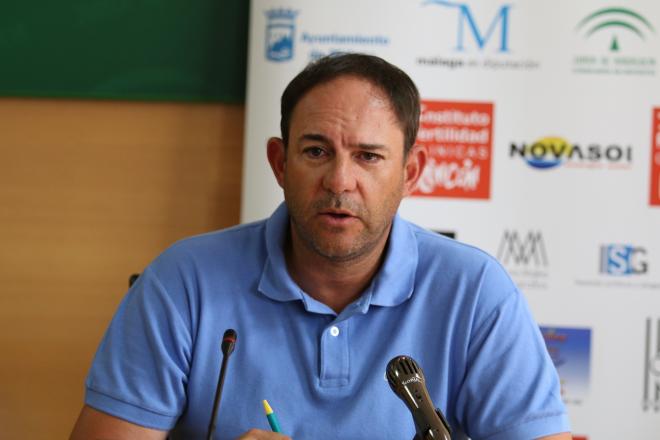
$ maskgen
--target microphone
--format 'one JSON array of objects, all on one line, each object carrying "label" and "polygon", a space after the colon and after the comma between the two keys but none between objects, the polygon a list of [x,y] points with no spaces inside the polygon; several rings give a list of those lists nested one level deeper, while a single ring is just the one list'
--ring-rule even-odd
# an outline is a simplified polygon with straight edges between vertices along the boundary
[{"label": "microphone", "polygon": [[416,428],[416,435],[415,439],[420,440],[438,439],[445,440],[451,440],[451,430],[441,411],[434,407],[427,390],[423,373],[418,364],[411,358],[407,356],[397,356],[389,361],[386,370],[388,382],[395,394],[401,399],[411,412]]},{"label": "microphone", "polygon": [[224,381],[226,369],[229,357],[234,350],[237,337],[236,331],[232,329],[227,329],[224,334],[221,345],[221,350],[223,354],[223,358],[215,394],[214,403],[207,433],[207,440],[212,440],[212,437],[215,430],[217,414],[219,407]]}]

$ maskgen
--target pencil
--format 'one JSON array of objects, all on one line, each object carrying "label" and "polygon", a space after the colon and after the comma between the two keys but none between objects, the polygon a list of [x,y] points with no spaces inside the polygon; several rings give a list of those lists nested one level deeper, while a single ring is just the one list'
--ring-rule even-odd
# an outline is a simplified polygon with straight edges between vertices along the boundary
[{"label": "pencil", "polygon": [[263,406],[270,426],[272,431],[277,433],[281,433],[281,429],[276,414],[274,413],[267,400],[263,400]]}]

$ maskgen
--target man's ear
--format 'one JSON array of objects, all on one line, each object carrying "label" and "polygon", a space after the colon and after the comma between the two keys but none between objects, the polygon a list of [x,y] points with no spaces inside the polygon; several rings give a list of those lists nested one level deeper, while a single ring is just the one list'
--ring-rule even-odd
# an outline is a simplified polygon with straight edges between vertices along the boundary
[{"label": "man's ear", "polygon": [[267,158],[279,186],[283,188],[284,180],[284,173],[286,165],[286,152],[283,140],[276,137],[271,137],[267,143]]},{"label": "man's ear", "polygon": [[428,152],[425,146],[421,145],[413,145],[406,157],[404,167],[404,197],[409,195],[413,192],[418,181],[422,174],[428,159]]}]

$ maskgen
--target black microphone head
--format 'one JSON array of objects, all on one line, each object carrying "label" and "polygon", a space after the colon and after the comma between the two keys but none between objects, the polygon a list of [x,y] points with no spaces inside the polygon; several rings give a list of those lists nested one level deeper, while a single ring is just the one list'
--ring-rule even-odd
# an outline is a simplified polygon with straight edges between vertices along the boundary
[{"label": "black microphone head", "polygon": [[394,392],[398,394],[400,393],[403,386],[416,382],[425,387],[425,379],[421,367],[417,364],[415,360],[410,357],[404,355],[400,355],[390,360],[386,368],[386,373],[389,384]]},{"label": "black microphone head", "polygon": [[435,408],[428,393],[423,372],[415,360],[408,356],[401,355],[391,359],[386,368],[386,375],[390,386],[395,394],[401,399],[411,412],[415,425],[418,439],[432,439],[451,440],[450,428],[441,411]]},{"label": "black microphone head", "polygon": [[224,356],[227,356],[233,352],[237,338],[237,332],[233,329],[227,329],[223,336],[221,347],[222,352]]}]

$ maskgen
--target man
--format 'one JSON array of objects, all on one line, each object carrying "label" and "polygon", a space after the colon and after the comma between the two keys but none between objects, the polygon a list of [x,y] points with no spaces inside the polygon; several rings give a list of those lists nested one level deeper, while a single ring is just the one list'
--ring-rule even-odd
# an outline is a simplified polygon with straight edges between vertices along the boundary
[{"label": "man", "polygon": [[419,120],[419,93],[408,76],[399,69],[373,56],[349,54],[326,57],[310,65],[289,84],[282,97],[281,137],[267,142],[267,157],[286,200],[268,220],[184,240],[157,258],[143,273],[121,305],[99,349],[86,384],[86,402],[71,439],[130,439],[203,438],[209,421],[220,360],[219,339],[226,328],[236,328],[240,338],[230,364],[217,423],[219,439],[287,439],[270,431],[259,406],[267,398],[279,416],[284,433],[295,439],[411,439],[415,432],[412,417],[384,379],[385,364],[394,356],[408,353],[424,368],[430,395],[452,426],[454,439],[569,439],[567,418],[559,396],[558,380],[539,333],[518,290],[497,262],[478,250],[416,227],[395,215],[402,198],[410,194],[426,163],[426,150],[414,144]]}]

